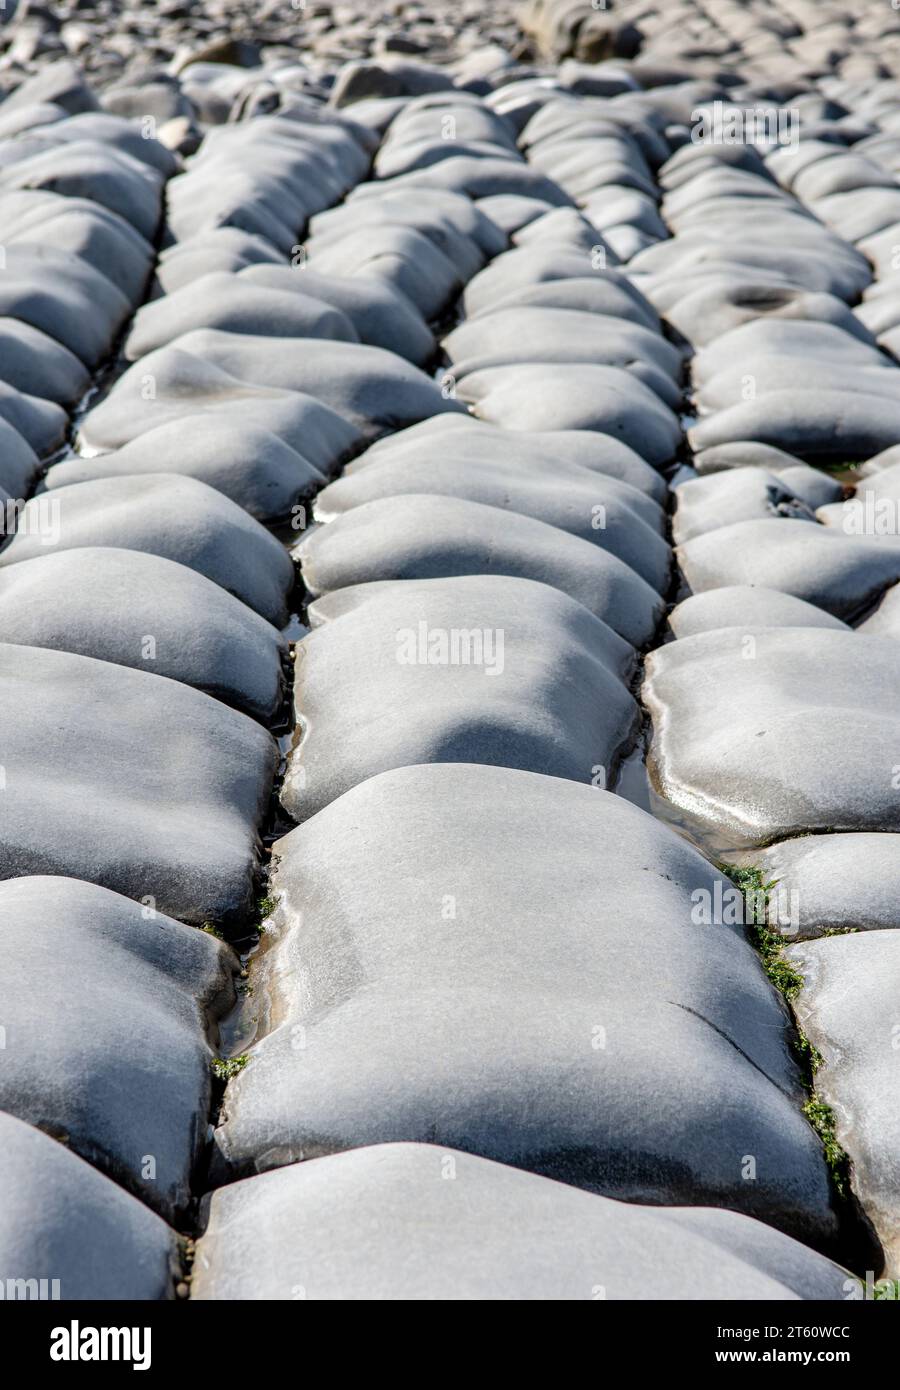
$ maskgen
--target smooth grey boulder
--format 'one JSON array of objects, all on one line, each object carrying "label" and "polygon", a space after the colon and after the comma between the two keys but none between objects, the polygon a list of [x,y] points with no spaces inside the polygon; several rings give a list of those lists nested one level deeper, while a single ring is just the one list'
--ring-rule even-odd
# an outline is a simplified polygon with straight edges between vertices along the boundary
[{"label": "smooth grey boulder", "polygon": [[287,622],[287,598],[294,581],[293,567],[285,549],[276,538],[235,503],[205,484],[181,475],[161,473],[99,479],[71,485],[32,499],[23,509],[16,534],[0,553],[0,569],[46,554],[51,547],[58,553],[90,546],[139,551],[169,559],[198,572],[241,600],[277,628]]},{"label": "smooth grey boulder", "polygon": [[154,554],[115,548],[83,548],[52,552],[0,569],[0,642],[66,651],[165,676],[195,687],[261,720],[272,720],[282,700],[282,662],[288,651],[277,630],[251,609],[197,571]]},{"label": "smooth grey boulder", "polygon": [[805,987],[793,1001],[800,1024],[824,1060],[816,1075],[816,1091],[833,1109],[836,1138],[849,1155],[851,1186],[881,1243],[885,1257],[884,1276],[900,1278],[900,1210],[897,1195],[900,1172],[900,1127],[896,1083],[897,1053],[896,982],[900,965],[900,931],[881,931],[840,936],[790,947],[785,955],[805,977]]},{"label": "smooth grey boulder", "polygon": [[68,59],[62,59],[48,64],[36,73],[30,75],[18,84],[15,89],[4,97],[4,113],[20,110],[34,104],[49,104],[57,106],[69,114],[98,110],[98,101],[76,64]]},{"label": "smooth grey boulder", "polygon": [[674,488],[675,508],[672,524],[673,541],[680,546],[696,536],[736,522],[771,517],[790,517],[815,522],[814,513],[781,479],[759,467],[723,471],[686,481]]},{"label": "smooth grey boulder", "polygon": [[[867,343],[831,323],[765,317],[750,321],[723,334],[714,344],[700,350],[691,360],[691,375],[695,387],[702,388],[706,382],[729,365],[740,365],[754,358],[764,360],[770,356],[793,355],[811,362],[831,362],[844,367],[884,367],[884,357],[874,343]],[[751,434],[743,439],[754,439]]]},{"label": "smooth grey boulder", "polygon": [[785,485],[814,511],[826,504],[839,500],[843,495],[843,486],[840,481],[817,469],[801,462],[776,469],[776,475],[781,484]]},{"label": "smooth grey boulder", "polygon": [[297,519],[296,506],[324,486],[327,476],[270,430],[211,411],[201,414],[184,416],[140,435],[122,448],[101,455],[69,456],[48,470],[42,485],[50,491],[75,483],[138,474],[178,473],[195,479],[224,494],[261,522],[271,523]]},{"label": "smooth grey boulder", "polygon": [[766,586],[726,585],[692,595],[677,605],[669,615],[669,625],[677,639],[723,628],[740,628],[745,632],[750,629],[770,627],[813,627],[849,631],[847,624],[812,604]]},{"label": "smooth grey boulder", "polygon": [[[494,1159],[625,1200],[730,1206],[818,1242],[833,1229],[822,1149],[800,1113],[803,1091],[787,1042],[788,1017],[739,926],[697,925],[693,904],[728,884],[689,844],[628,801],[598,788],[503,767],[412,765],[363,782],[275,845],[273,943],[254,969],[254,988],[263,1006],[261,1035],[246,1066],[225,1091],[225,1122],[216,1132],[220,1176],[235,1176],[369,1144],[399,1140],[424,1141]],[[756,1156],[756,1181],[745,1181],[747,1154]]]},{"label": "smooth grey boulder", "polygon": [[347,232],[363,227],[390,224],[414,228],[429,239],[452,262],[464,282],[489,259],[505,251],[508,245],[507,235],[466,194],[434,188],[417,187],[412,198],[406,192],[380,180],[359,183],[342,205],[320,212],[310,223],[310,233],[325,246]]},{"label": "smooth grey boulder", "polygon": [[2,714],[2,761],[6,781],[0,848],[4,877],[45,873],[69,875],[121,892],[180,919],[196,923],[242,917],[252,904],[258,847],[257,831],[268,803],[276,762],[276,744],[255,721],[202,693],[166,678],[73,654],[0,643],[0,710]]},{"label": "smooth grey boulder", "polygon": [[758,854],[755,860],[767,881],[776,881],[777,891],[770,895],[768,918],[770,926],[790,938],[805,939],[840,931],[894,929],[900,927],[900,837],[892,834],[859,833],[808,836],[775,844]]},{"label": "smooth grey boulder", "polygon": [[360,446],[362,433],[338,413],[310,395],[250,383],[193,354],[170,347],[144,358],[124,373],[108,396],[81,421],[77,439],[80,450],[91,453],[120,448],[148,431],[195,415],[215,411],[221,422],[259,426],[278,436],[323,473],[334,471],[339,461]]},{"label": "smooth grey boulder", "polygon": [[110,112],[94,111],[72,115],[63,120],[55,120],[49,126],[38,125],[31,128],[28,134],[27,145],[46,139],[49,145],[78,141],[93,141],[106,147],[118,150],[156,170],[166,179],[178,171],[181,161],[158,140],[131,121]]},{"label": "smooth grey boulder", "polygon": [[56,247],[19,243],[6,249],[6,266],[0,278],[0,317],[17,318],[55,339],[88,367],[95,367],[109,350],[114,337],[131,312],[131,303],[112,282],[80,257],[57,251]]},{"label": "smooth grey boulder", "polygon": [[[0,417],[0,490],[15,500],[21,500],[29,493],[40,470],[40,463],[35,451],[19,431],[4,418]],[[7,531],[4,517],[3,534]]]},{"label": "smooth grey boulder", "polygon": [[865,459],[892,444],[900,433],[900,402],[885,396],[811,386],[808,390],[769,390],[757,399],[741,402],[702,419],[687,432],[691,449],[698,451],[748,438],[783,449],[806,461],[850,463]]},{"label": "smooth grey boulder", "polygon": [[500,1164],[427,1144],[380,1144],[290,1166],[221,1188],[208,1199],[208,1224],[198,1244],[191,1290],[193,1299],[289,1300],[300,1290],[309,1301],[583,1300],[718,1299],[725,1288],[732,1298],[841,1300],[852,1281],[842,1268],[770,1227],[738,1214],[710,1208],[657,1208],[617,1202]]},{"label": "smooth grey boulder", "polygon": [[604,279],[608,266],[615,266],[615,257],[605,245],[601,235],[597,232],[597,245],[602,255],[592,253],[591,249],[564,249],[555,243],[548,245],[540,241],[513,249],[499,256],[469,282],[462,295],[462,306],[467,318],[501,307],[513,295],[546,282],[559,282],[574,278],[590,278],[592,271],[596,271],[600,280]]},{"label": "smooth grey boulder", "polygon": [[[458,268],[431,239],[414,227],[395,224],[374,223],[362,226],[343,235],[335,243],[328,238],[324,246],[318,237],[310,242],[310,267],[314,272],[329,275],[352,273],[380,280],[412,302],[424,318],[430,320],[439,316],[457,296],[465,280]],[[481,264],[481,255],[471,246],[475,270]]]},{"label": "smooth grey boulder", "polygon": [[6,1053],[0,1077],[0,1108],[64,1141],[69,1148],[116,1179],[169,1221],[184,1213],[191,1199],[190,1178],[206,1135],[213,1053],[208,1040],[218,1019],[233,1005],[239,961],[232,951],[215,938],[96,885],[71,878],[36,876],[0,882],[5,977],[9,990],[4,1002]]},{"label": "smooth grey boulder", "polygon": [[288,339],[330,339],[351,342],[359,341],[354,327],[343,313],[307,294],[286,294],[241,280],[240,276],[224,272],[214,272],[195,279],[188,285],[146,305],[138,311],[124,346],[124,355],[132,362],[166,345],[193,329],[214,329],[234,333]]},{"label": "smooth grey boulder", "polygon": [[46,245],[86,262],[109,280],[133,303],[140,301],[153,263],[153,247],[127,220],[108,209],[88,199],[31,189],[0,192],[0,212],[6,243]]},{"label": "smooth grey boulder", "polygon": [[364,503],[408,494],[428,494],[459,498],[513,511],[545,522],[612,553],[660,593],[667,589],[672,555],[662,533],[665,517],[658,503],[629,484],[575,464],[547,463],[532,452],[516,456],[514,439],[501,456],[455,458],[441,454],[435,457],[419,447],[396,454],[387,440],[384,456],[348,473],[321,491],[315,503],[314,515],[325,522]]},{"label": "smooth grey boulder", "polygon": [[697,394],[696,402],[699,410],[706,414],[726,409],[748,399],[748,392],[763,400],[771,391],[787,391],[829,390],[892,399],[896,394],[896,373],[889,364],[860,366],[826,360],[811,363],[793,354],[773,354],[763,357],[749,357],[741,363],[733,363],[707,380]]},{"label": "smooth grey boulder", "polygon": [[360,342],[393,352],[418,366],[425,366],[435,354],[436,346],[433,334],[419,311],[400,291],[376,279],[363,276],[326,275],[313,270],[305,262],[302,275],[281,265],[250,265],[238,273],[239,280],[297,294],[308,294],[340,311],[352,323]]},{"label": "smooth grey boulder", "polygon": [[595,313],[626,320],[643,326],[657,333],[661,333],[660,319],[656,311],[635,286],[618,270],[593,271],[589,274],[525,285],[510,292],[478,313],[470,312],[466,322],[473,322],[488,314],[515,307],[539,307]]},{"label": "smooth grey boulder", "polygon": [[467,399],[474,401],[474,415],[511,430],[542,431],[593,429],[622,440],[653,465],[663,465],[673,458],[682,439],[678,420],[669,407],[636,375],[622,368],[577,364],[524,364],[486,370],[466,380]]},{"label": "smooth grey boulder", "polygon": [[455,497],[416,494],[379,499],[354,508],[324,526],[315,527],[295,548],[306,590],[315,596],[352,585],[376,581],[486,574],[514,575],[546,583],[575,598],[632,644],[641,647],[652,639],[664,610],[661,596],[613,553],[531,517]]},{"label": "smooth grey boulder", "polygon": [[636,360],[655,365],[677,385],[681,367],[681,356],[662,336],[639,324],[605,315],[543,307],[506,307],[464,322],[444,338],[442,346],[451,363],[450,370],[457,379],[486,368],[524,362],[583,363],[626,367]]},{"label": "smooth grey boulder", "polygon": [[435,164],[384,180],[372,180],[357,187],[355,201],[370,197],[378,198],[385,193],[398,193],[414,201],[420,189],[429,190],[435,189],[465,195],[473,201],[501,194],[519,195],[540,200],[554,206],[570,206],[572,200],[555,182],[533,169],[522,160],[486,155],[474,156],[460,154],[446,158]]},{"label": "smooth grey boulder", "polygon": [[200,233],[186,240],[168,245],[159,254],[155,275],[155,288],[164,294],[170,294],[188,286],[197,278],[216,272],[236,272],[259,265],[270,265],[281,271],[285,270],[283,253],[263,236],[227,226]]},{"label": "smooth grey boulder", "polygon": [[900,670],[900,650],[895,642],[854,633],[811,628],[759,628],[748,632],[727,628],[698,634],[664,646],[648,656],[643,692],[653,720],[653,739],[647,764],[656,790],[714,851],[749,848],[800,834],[900,829],[900,806],[894,784],[900,733],[896,691]]},{"label": "smooth grey boulder", "polygon": [[246,384],[292,391],[312,397],[353,425],[357,432],[369,438],[389,430],[396,430],[443,412],[461,412],[464,408],[421,370],[393,353],[363,344],[317,340],[285,340],[200,328],[176,339],[172,344],[142,359],[132,370],[166,376],[172,369],[171,354],[188,354]]},{"label": "smooth grey boulder", "polygon": [[667,310],[667,319],[687,340],[698,347],[707,346],[721,336],[746,322],[757,321],[761,318],[799,319],[832,324],[870,344],[873,336],[840,299],[831,294],[804,290],[753,277],[749,269],[744,280],[725,276],[719,283],[708,283],[690,291]]},{"label": "smooth grey boulder", "polygon": [[145,163],[123,152],[94,140],[80,140],[60,144],[0,169],[0,186],[4,191],[34,189],[87,199],[100,205],[124,219],[148,242],[153,242],[160,214],[162,178],[160,174]]},{"label": "smooth grey boulder", "polygon": [[489,423],[471,417],[453,414],[437,416],[378,441],[346,465],[344,472],[348,475],[372,464],[437,448],[443,457],[463,463],[489,464],[499,452],[512,453],[515,459],[548,466],[576,464],[627,483],[650,496],[663,505],[667,503],[668,488],[662,476],[622,441],[596,431],[576,431],[518,432],[512,435]]},{"label": "smooth grey boulder", "polygon": [[21,392],[0,379],[0,418],[21,436],[37,456],[44,456],[63,445],[68,428],[68,417],[65,411],[51,401]]},{"label": "smooth grey boulder", "polygon": [[84,395],[90,383],[90,375],[83,362],[49,335],[16,318],[0,316],[0,356],[3,379],[7,385],[20,391],[65,406],[74,404]]},{"label": "smooth grey boulder", "polygon": [[846,621],[853,621],[877,599],[884,589],[900,580],[900,541],[894,538],[877,538],[846,534],[839,528],[790,519],[740,521],[693,538],[678,549],[676,557],[688,585],[695,594],[728,585],[762,585],[806,601]]},{"label": "smooth grey boulder", "polygon": [[345,108],[368,98],[415,97],[424,93],[441,91],[454,87],[451,75],[438,65],[414,61],[402,55],[382,52],[376,61],[358,60],[343,64],[330,96],[330,102],[334,107]]},{"label": "smooth grey boulder", "polygon": [[60,1143],[11,1115],[0,1113],[0,1181],[5,1195],[0,1214],[0,1266],[36,1284],[38,1298],[43,1280],[51,1293],[57,1280],[58,1298],[70,1301],[154,1301],[172,1298],[177,1267],[176,1237],[164,1221],[145,1205]]},{"label": "smooth grey boulder", "polygon": [[301,735],[291,750],[281,798],[293,818],[303,820],[367,777],[394,767],[425,762],[479,762],[524,768],[582,781],[605,776],[634,734],[637,709],[626,686],[634,666],[635,650],[611,628],[566,594],[529,579],[499,575],[469,575],[457,577],[367,584],[339,590],[315,601],[308,612],[314,629],[295,649],[295,709]]}]

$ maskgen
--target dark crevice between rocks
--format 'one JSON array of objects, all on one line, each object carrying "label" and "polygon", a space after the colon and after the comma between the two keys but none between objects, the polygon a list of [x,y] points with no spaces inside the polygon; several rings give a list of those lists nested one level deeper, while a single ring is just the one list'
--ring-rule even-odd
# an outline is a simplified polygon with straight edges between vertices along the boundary
[{"label": "dark crevice between rocks", "polygon": [[832,1204],[838,1227],[835,1247],[829,1253],[853,1272],[862,1275],[868,1270],[884,1267],[884,1254],[877,1236],[852,1187],[852,1160],[836,1139],[833,1109],[816,1091],[816,1075],[825,1062],[822,1055],[804,1032],[791,1005],[805,986],[804,976],[784,957],[785,938],[768,927],[769,896],[777,881],[767,881],[760,869],[722,862],[717,866],[745,896],[744,926],[747,939],[758,955],[767,978],[783,999],[788,1042],[808,1098],[802,1112],[820,1140],[831,1186]]}]

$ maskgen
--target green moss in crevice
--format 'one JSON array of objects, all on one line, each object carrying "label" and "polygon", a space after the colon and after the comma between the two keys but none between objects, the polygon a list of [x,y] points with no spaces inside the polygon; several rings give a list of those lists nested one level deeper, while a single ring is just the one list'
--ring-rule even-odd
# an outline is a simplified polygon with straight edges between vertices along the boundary
[{"label": "green moss in crevice", "polygon": [[[806,984],[803,975],[784,958],[785,939],[779,934],[771,931],[767,924],[768,896],[777,880],[767,882],[759,868],[722,863],[718,866],[744,894],[747,907],[745,922],[748,938],[756,950],[768,978],[790,1004]],[[803,1108],[803,1113],[819,1137],[823,1147],[825,1160],[838,1195],[845,1200],[849,1193],[849,1157],[836,1138],[833,1108],[815,1092],[815,1077],[823,1062],[822,1056],[802,1030],[794,1014],[795,1033],[792,1044],[810,1098]]]},{"label": "green moss in crevice", "polygon": [[211,1068],[214,1075],[220,1081],[227,1082],[242,1071],[249,1061],[249,1057],[246,1053],[229,1059],[212,1059]]},{"label": "green moss in crevice", "polygon": [[836,1138],[834,1113],[832,1107],[815,1094],[803,1108],[803,1112],[811,1126],[819,1136],[823,1146],[826,1163],[829,1169],[836,1189],[842,1198],[848,1196],[849,1186],[849,1157]]}]

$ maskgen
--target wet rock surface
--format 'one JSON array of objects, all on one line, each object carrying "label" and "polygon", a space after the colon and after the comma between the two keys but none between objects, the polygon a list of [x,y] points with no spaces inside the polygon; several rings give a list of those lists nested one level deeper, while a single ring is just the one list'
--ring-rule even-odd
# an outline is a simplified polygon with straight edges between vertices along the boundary
[{"label": "wet rock surface", "polygon": [[[0,13],[0,889],[16,1049],[3,1051],[0,1257],[78,1298],[293,1298],[593,1298],[729,1297],[840,1300],[863,1270],[897,1276],[895,1039],[900,636],[900,136],[900,16],[874,1],[734,5],[721,0],[451,4],[21,3]],[[200,1237],[193,1277],[184,1241]]]}]

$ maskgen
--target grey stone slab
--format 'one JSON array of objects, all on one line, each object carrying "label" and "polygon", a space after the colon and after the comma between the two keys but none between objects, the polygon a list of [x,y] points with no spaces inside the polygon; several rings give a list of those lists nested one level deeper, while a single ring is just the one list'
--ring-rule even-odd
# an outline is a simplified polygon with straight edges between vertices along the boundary
[{"label": "grey stone slab", "polygon": [[605,315],[543,307],[513,307],[494,311],[464,322],[445,338],[442,345],[451,364],[450,370],[459,380],[469,373],[487,368],[521,362],[586,363],[625,367],[636,359],[652,364],[678,384],[682,357],[665,339],[644,326]]},{"label": "grey stone slab", "polygon": [[225,226],[213,229],[168,246],[160,252],[156,270],[157,285],[163,293],[170,294],[189,285],[197,278],[215,272],[236,272],[255,265],[272,265],[284,271],[284,254],[264,236],[248,232],[236,227]]},{"label": "grey stone slab", "polygon": [[541,200],[553,206],[570,205],[570,197],[554,182],[523,162],[497,157],[460,155],[447,158],[434,165],[386,180],[373,181],[366,185],[366,196],[380,196],[382,189],[415,197],[418,188],[435,189],[466,195],[474,201],[499,194],[516,194]]},{"label": "grey stone slab", "polygon": [[803,600],[849,622],[867,609],[887,587],[900,580],[900,545],[895,539],[848,535],[839,528],[788,519],[740,521],[693,538],[678,549],[677,558],[688,585],[695,594],[728,585],[762,585]]},{"label": "grey stone slab", "polygon": [[13,317],[0,317],[0,355],[3,379],[6,384],[22,392],[65,406],[74,404],[86,391],[90,382],[90,375],[83,362],[49,335]]},{"label": "grey stone slab", "polygon": [[779,517],[802,519],[815,523],[814,513],[781,479],[757,466],[718,472],[686,481],[675,488],[675,511],[672,524],[673,541],[680,546],[697,536],[740,521]]},{"label": "grey stone slab", "polygon": [[747,848],[810,832],[900,830],[900,799],[894,784],[900,733],[896,695],[900,655],[895,641],[817,628],[760,628],[748,632],[727,628],[691,636],[658,649],[647,659],[644,697],[653,718],[653,740],[648,764],[655,788],[713,849]]},{"label": "grey stone slab", "polygon": [[[15,500],[22,499],[29,493],[40,468],[39,460],[33,448],[18,430],[4,418],[0,418],[0,489]],[[0,332],[0,344],[2,344],[2,332]],[[6,529],[4,516],[4,534]]]},{"label": "grey stone slab", "polygon": [[[588,249],[563,250],[556,244],[548,246],[539,241],[534,244],[516,248],[496,258],[468,284],[461,299],[467,317],[500,307],[511,295],[547,282],[563,281],[570,278],[590,278],[592,270],[597,269],[602,277],[607,265],[615,266],[613,256],[596,256]],[[596,240],[601,250],[604,244],[599,232]]]},{"label": "grey stone slab", "polygon": [[678,639],[727,627],[740,628],[745,632],[751,629],[770,627],[811,627],[850,631],[849,627],[839,619],[808,602],[763,585],[726,585],[690,596],[677,605],[669,615],[669,625]]},{"label": "grey stone slab", "polygon": [[60,447],[64,442],[68,427],[67,413],[54,403],[40,397],[21,392],[0,380],[0,417],[20,435],[37,455],[44,456]]},{"label": "grey stone slab", "polygon": [[202,693],[166,678],[73,654],[0,643],[1,763],[5,771],[4,812],[0,835],[0,872],[6,878],[39,873],[70,875],[111,888],[189,922],[217,921],[248,912],[252,900],[257,859],[257,831],[268,803],[276,762],[275,741],[254,721]]},{"label": "grey stone slab", "polygon": [[469,312],[469,321],[474,321],[487,314],[514,307],[541,307],[583,311],[625,319],[644,326],[657,333],[661,332],[659,316],[651,305],[621,272],[612,269],[598,270],[557,280],[549,279],[513,289],[495,302],[491,302],[480,313]]},{"label": "grey stone slab", "polygon": [[189,415],[143,433],[122,448],[104,454],[68,457],[49,469],[42,484],[50,491],[75,483],[134,474],[178,473],[213,487],[263,523],[294,521],[298,515],[293,509],[325,485],[326,475],[270,430],[212,410],[203,414]]},{"label": "grey stone slab", "polygon": [[897,1196],[900,1135],[896,1081],[897,1059],[897,980],[900,969],[900,931],[879,931],[847,935],[789,947],[788,958],[805,975],[806,985],[794,1002],[801,1026],[824,1059],[816,1075],[816,1092],[833,1107],[836,1137],[851,1158],[851,1186],[881,1242],[885,1256],[884,1276],[900,1278],[900,1209]]},{"label": "grey stone slab", "polygon": [[352,323],[361,342],[393,352],[418,366],[425,366],[436,354],[435,340],[422,315],[402,293],[378,280],[360,276],[325,275],[311,269],[306,262],[299,278],[295,270],[279,266],[254,264],[239,272],[238,278],[249,283],[298,294],[307,293],[341,311]]},{"label": "grey stone slab", "polygon": [[437,416],[378,441],[346,465],[345,472],[348,476],[373,463],[416,454],[422,448],[439,449],[442,456],[464,463],[476,461],[482,464],[491,462],[499,452],[536,464],[576,464],[627,483],[666,505],[668,489],[662,476],[622,441],[596,431],[576,431],[518,432],[512,435],[489,423],[454,414]]},{"label": "grey stone slab", "polygon": [[98,110],[98,101],[77,65],[68,58],[50,63],[40,71],[29,76],[17,85],[16,89],[4,98],[4,108],[9,111],[19,110],[32,104],[48,103],[58,106],[70,114]]},{"label": "grey stone slab", "polygon": [[0,569],[0,642],[71,652],[171,678],[202,690],[264,721],[274,718],[282,698],[281,662],[288,652],[277,630],[251,609],[202,574],[154,554],[114,548],[82,548],[46,554]]},{"label": "grey stone slab", "polygon": [[783,389],[768,391],[757,399],[736,404],[703,419],[687,432],[691,449],[700,450],[749,438],[781,448],[805,460],[851,463],[865,459],[894,442],[900,430],[900,404],[889,396],[861,394],[855,391],[812,386],[808,391]]},{"label": "grey stone slab", "polygon": [[[846,367],[884,366],[884,357],[875,345],[863,341],[831,323],[763,317],[748,322],[724,334],[710,347],[701,349],[691,361],[691,374],[695,387],[702,388],[708,380],[728,366],[739,366],[752,358],[765,359],[770,356],[794,355],[810,363],[829,362]],[[755,435],[749,434],[744,439],[754,439]]]},{"label": "grey stone slab", "polygon": [[516,766],[582,781],[605,776],[634,734],[637,711],[626,685],[634,665],[634,649],[609,627],[568,595],[528,579],[494,574],[355,586],[317,599],[309,613],[315,630],[296,647],[295,708],[302,733],[291,752],[282,794],[283,805],[296,820],[304,819],[365,778],[393,767],[429,761],[463,761]]},{"label": "grey stone slab", "polygon": [[222,421],[264,428],[283,440],[324,473],[334,469],[338,461],[359,447],[362,432],[324,403],[298,391],[274,389],[266,385],[254,385],[191,353],[169,346],[133,365],[117,382],[110,394],[81,420],[77,440],[82,451],[93,453],[117,449],[151,430],[213,410]]},{"label": "grey stone slab", "polygon": [[122,152],[154,169],[164,178],[168,178],[178,171],[180,162],[176,156],[155,138],[132,121],[107,111],[80,112],[63,120],[56,120],[48,126],[33,126],[29,132],[29,142],[43,138],[52,144],[91,141]]},{"label": "grey stone slab", "polygon": [[662,535],[664,516],[658,503],[629,484],[575,464],[547,463],[530,450],[523,456],[516,456],[514,441],[503,456],[455,458],[435,455],[420,446],[396,455],[389,441],[384,455],[330,484],[317,498],[314,515],[326,521],[366,502],[416,493],[455,497],[521,513],[545,522],[613,553],[660,593],[667,588],[672,553]]},{"label": "grey stone slab", "polygon": [[191,1197],[190,1175],[204,1143],[210,1099],[212,1050],[207,1036],[234,1001],[238,959],[230,949],[209,935],[93,884],[69,878],[37,876],[0,882],[4,950],[6,1050],[0,1081],[0,1108],[66,1142],[69,1148],[123,1184],[169,1221],[185,1212]]},{"label": "grey stone slab", "polygon": [[[329,209],[313,220],[305,246],[313,263],[320,257],[339,273],[353,264],[355,250],[366,264],[376,255],[386,258],[385,265],[367,267],[364,273],[394,281],[411,275],[410,287],[422,285],[413,267],[389,266],[387,260],[401,261],[425,256],[421,270],[429,270],[443,282],[434,303],[482,269],[486,259],[486,246],[498,252],[506,249],[505,240],[486,223],[463,195],[425,189],[422,197],[412,201],[388,190],[382,197],[352,197],[337,208]],[[357,237],[363,231],[371,237],[371,251]],[[419,305],[426,312],[425,302]]]},{"label": "grey stone slab", "polygon": [[484,574],[514,575],[546,583],[576,599],[634,645],[643,646],[653,638],[664,608],[662,597],[613,553],[538,520],[500,508],[454,497],[411,495],[378,499],[348,511],[325,526],[315,527],[295,549],[306,589],[315,596],[352,585],[379,581]]},{"label": "grey stone slab", "polygon": [[412,199],[404,190],[382,180],[372,180],[357,185],[342,205],[322,211],[311,221],[310,232],[325,244],[332,238],[359,227],[392,224],[415,228],[431,240],[456,267],[459,274],[465,280],[488,259],[507,250],[507,236],[466,194],[437,188],[418,187]]},{"label": "grey stone slab", "polygon": [[826,473],[800,462],[777,468],[775,472],[780,482],[788,487],[813,510],[840,499],[843,494],[843,484]]},{"label": "grey stone slab", "polygon": [[200,328],[176,339],[171,345],[143,358],[136,366],[139,372],[163,375],[178,367],[171,354],[188,354],[248,385],[293,391],[314,398],[346,420],[367,437],[397,429],[443,412],[461,412],[464,408],[421,370],[391,352],[361,344],[318,340],[290,341]]},{"label": "grey stone slab", "polygon": [[[624,1200],[729,1206],[816,1241],[833,1229],[820,1144],[802,1116],[803,1091],[787,1045],[787,1015],[738,926],[697,926],[691,915],[697,892],[713,895],[724,880],[690,845],[632,804],[600,789],[502,767],[409,766],[364,782],[276,845],[273,888],[279,899],[270,949],[255,968],[254,989],[264,1007],[261,1037],[225,1095],[225,1122],[215,1133],[222,1162],[234,1176],[378,1142],[421,1140],[495,1159]],[[755,1180],[746,1178],[748,1155],[755,1157]]]},{"label": "grey stone slab", "polygon": [[[456,266],[430,238],[414,227],[392,224],[366,223],[342,235],[339,240],[313,238],[309,244],[311,269],[329,276],[348,272],[377,279],[401,293],[412,302],[426,319],[436,318],[456,298],[463,284],[463,276]],[[472,251],[477,266],[482,259],[473,246]]]},{"label": "grey stone slab", "polygon": [[777,890],[771,894],[768,914],[771,927],[790,937],[802,940],[835,931],[890,929],[900,928],[900,836],[890,834],[858,833],[808,836],[780,842],[757,854],[755,860],[768,880],[776,882]]},{"label": "grey stone slab", "polygon": [[146,305],[137,312],[124,346],[124,353],[130,362],[166,345],[193,329],[211,329],[284,339],[329,339],[351,342],[359,341],[356,331],[346,315],[308,294],[289,295],[241,280],[239,276],[224,272],[214,272],[195,279],[188,285]]},{"label": "grey stone slab", "polygon": [[126,154],[90,139],[65,143],[17,162],[0,170],[0,185],[5,190],[37,189],[90,200],[99,204],[125,219],[148,241],[153,241],[159,219],[162,177],[147,165]]},{"label": "grey stone slab", "polygon": [[122,292],[104,275],[84,261],[52,246],[22,243],[6,248],[5,268],[0,284],[0,316],[18,319],[54,338],[89,367],[94,367],[108,351],[113,339],[131,311],[131,305]]},{"label": "grey stone slab", "polygon": [[78,257],[103,274],[134,304],[140,299],[153,262],[153,247],[129,222],[109,209],[87,199],[38,190],[0,192],[0,212],[7,244],[44,244]]},{"label": "grey stone slab", "polygon": [[146,1206],[58,1142],[12,1116],[0,1113],[0,1173],[5,1197],[0,1214],[0,1261],[7,1277],[47,1282],[48,1297],[57,1279],[60,1300],[161,1300],[173,1297],[176,1262],[175,1236],[162,1219]]},{"label": "grey stone slab", "polygon": [[[616,367],[582,365],[530,364],[490,369],[466,379],[467,398],[474,401],[474,414],[510,430],[548,431],[578,429],[594,429],[622,440],[649,462],[658,466],[671,460],[682,439],[676,415],[640,377],[641,372],[655,380],[652,368],[636,362],[630,372]],[[656,374],[663,381],[669,381],[662,373]]]},{"label": "grey stone slab", "polygon": [[772,1228],[736,1213],[708,1208],[656,1208],[612,1201],[500,1164],[426,1144],[381,1144],[291,1166],[231,1185],[212,1194],[207,1225],[193,1267],[193,1299],[289,1300],[301,1289],[306,1300],[652,1300],[745,1299],[843,1299],[853,1282],[845,1270]]},{"label": "grey stone slab", "polygon": [[144,552],[172,560],[207,577],[278,627],[287,622],[287,597],[295,579],[287,551],[276,538],[235,503],[204,483],[182,475],[161,473],[98,479],[55,489],[52,495],[34,498],[23,508],[17,532],[0,554],[0,569],[47,554],[51,548],[58,553],[88,547],[107,547]]},{"label": "grey stone slab", "polygon": [[751,391],[762,401],[770,392],[790,390],[803,392],[813,389],[862,394],[868,396],[895,398],[898,378],[887,359],[881,365],[859,366],[827,361],[811,363],[794,354],[770,354],[763,357],[749,357],[742,363],[729,365],[705,382],[697,395],[696,401],[699,409],[707,414],[734,406],[746,400]]}]

